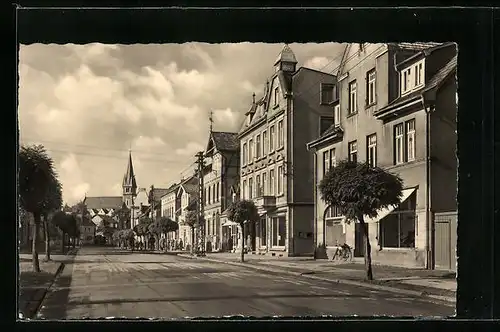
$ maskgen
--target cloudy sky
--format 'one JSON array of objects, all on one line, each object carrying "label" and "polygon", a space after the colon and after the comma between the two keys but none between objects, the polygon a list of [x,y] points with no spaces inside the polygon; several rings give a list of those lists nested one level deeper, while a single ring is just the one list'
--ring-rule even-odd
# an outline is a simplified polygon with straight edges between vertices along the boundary
[{"label": "cloudy sky", "polygon": [[[64,200],[72,204],[86,196],[102,196],[121,195],[121,184],[126,167],[128,151],[131,147],[137,182],[140,187],[165,187],[180,179],[181,173],[190,175],[195,153],[206,148],[209,124],[208,115],[211,109],[214,113],[214,131],[237,131],[252,100],[252,92],[261,97],[266,79],[273,74],[273,63],[283,45],[255,43],[219,44],[189,43],[185,44],[109,45],[95,43],[84,45],[33,44],[20,46],[19,67],[19,123],[21,144],[43,143],[53,158],[63,187]],[[343,46],[339,44],[291,44],[300,65],[329,72],[336,70]]]}]

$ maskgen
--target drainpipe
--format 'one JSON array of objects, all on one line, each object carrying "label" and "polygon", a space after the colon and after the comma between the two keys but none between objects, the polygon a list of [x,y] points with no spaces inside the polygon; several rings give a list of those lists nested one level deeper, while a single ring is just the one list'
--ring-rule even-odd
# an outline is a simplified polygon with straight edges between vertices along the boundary
[{"label": "drainpipe", "polygon": [[426,114],[426,183],[427,181],[426,190],[426,203],[427,207],[426,212],[426,223],[427,227],[426,246],[426,252],[427,256],[426,263],[426,269],[434,269],[434,226],[432,210],[431,189],[431,153],[430,142],[431,144],[430,135],[431,131],[430,128],[430,124],[431,106],[427,105],[427,101],[422,93],[421,99],[424,110]]},{"label": "drainpipe", "polygon": [[318,238],[317,233],[317,155],[316,150],[313,150],[314,155],[313,156],[313,163],[314,167],[313,178],[313,197],[314,201],[313,218],[313,250],[314,258],[316,258],[317,238]]}]

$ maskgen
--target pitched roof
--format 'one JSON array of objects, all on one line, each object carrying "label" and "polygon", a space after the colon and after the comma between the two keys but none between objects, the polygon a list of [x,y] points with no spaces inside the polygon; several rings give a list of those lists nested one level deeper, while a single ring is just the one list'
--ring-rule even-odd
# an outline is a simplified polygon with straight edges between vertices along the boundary
[{"label": "pitched roof", "polygon": [[417,51],[420,51],[434,47],[442,45],[444,43],[434,42],[403,42],[399,43],[388,43],[395,46],[401,49]]},{"label": "pitched roof", "polygon": [[126,186],[132,186],[133,188],[137,188],[137,186],[134,172],[133,167],[131,154],[129,151],[129,158],[126,172],[123,179],[123,185]]},{"label": "pitched roof", "polygon": [[239,144],[238,135],[237,133],[229,132],[217,132],[215,131],[211,133],[211,137],[217,150],[222,151],[235,151],[239,149]]},{"label": "pitched roof", "polygon": [[275,62],[275,66],[280,61],[284,62],[288,62],[297,63],[297,61],[294,53],[291,49],[288,44],[285,44],[284,46],[278,55]]},{"label": "pitched roof", "polygon": [[99,209],[110,208],[119,209],[122,207],[123,203],[123,198],[120,196],[110,196],[106,197],[86,197],[84,201],[87,207],[87,209]]},{"label": "pitched roof", "polygon": [[457,67],[457,55],[455,55],[452,59],[435,74],[428,82],[425,87],[424,91],[430,90],[434,88],[439,86]]},{"label": "pitched roof", "polygon": [[191,176],[191,177],[183,181],[179,186],[180,187],[182,187],[188,194],[193,195],[198,195],[198,178],[195,176]]},{"label": "pitched roof", "polygon": [[165,195],[168,191],[169,193],[170,188],[153,188],[153,196],[155,201],[157,201],[161,200],[161,197]]}]

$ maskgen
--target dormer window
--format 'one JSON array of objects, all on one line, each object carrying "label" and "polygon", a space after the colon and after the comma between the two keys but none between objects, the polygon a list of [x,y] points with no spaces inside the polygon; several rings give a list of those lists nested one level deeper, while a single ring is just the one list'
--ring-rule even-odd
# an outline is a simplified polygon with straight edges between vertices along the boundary
[{"label": "dormer window", "polygon": [[277,106],[278,104],[279,88],[277,87],[275,87],[274,92],[274,106]]},{"label": "dormer window", "polygon": [[420,88],[424,85],[425,81],[425,66],[424,59],[418,62],[409,66],[401,71],[400,77],[401,87],[401,95],[406,94]]},{"label": "dormer window", "polygon": [[334,123],[335,127],[339,127],[340,125],[340,104],[336,104],[334,107]]}]

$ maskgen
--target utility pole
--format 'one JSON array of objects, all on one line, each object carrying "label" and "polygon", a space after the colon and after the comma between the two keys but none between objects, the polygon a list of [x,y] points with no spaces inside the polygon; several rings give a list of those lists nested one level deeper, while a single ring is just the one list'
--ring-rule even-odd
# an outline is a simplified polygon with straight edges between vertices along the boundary
[{"label": "utility pole", "polygon": [[199,191],[198,198],[198,209],[197,220],[199,227],[199,231],[201,243],[201,251],[199,254],[203,256],[205,255],[205,228],[204,211],[204,207],[203,192],[204,194],[203,173],[205,164],[204,161],[204,152],[199,152],[194,156],[197,158],[196,165],[197,163],[198,182],[199,186],[198,187]]}]

